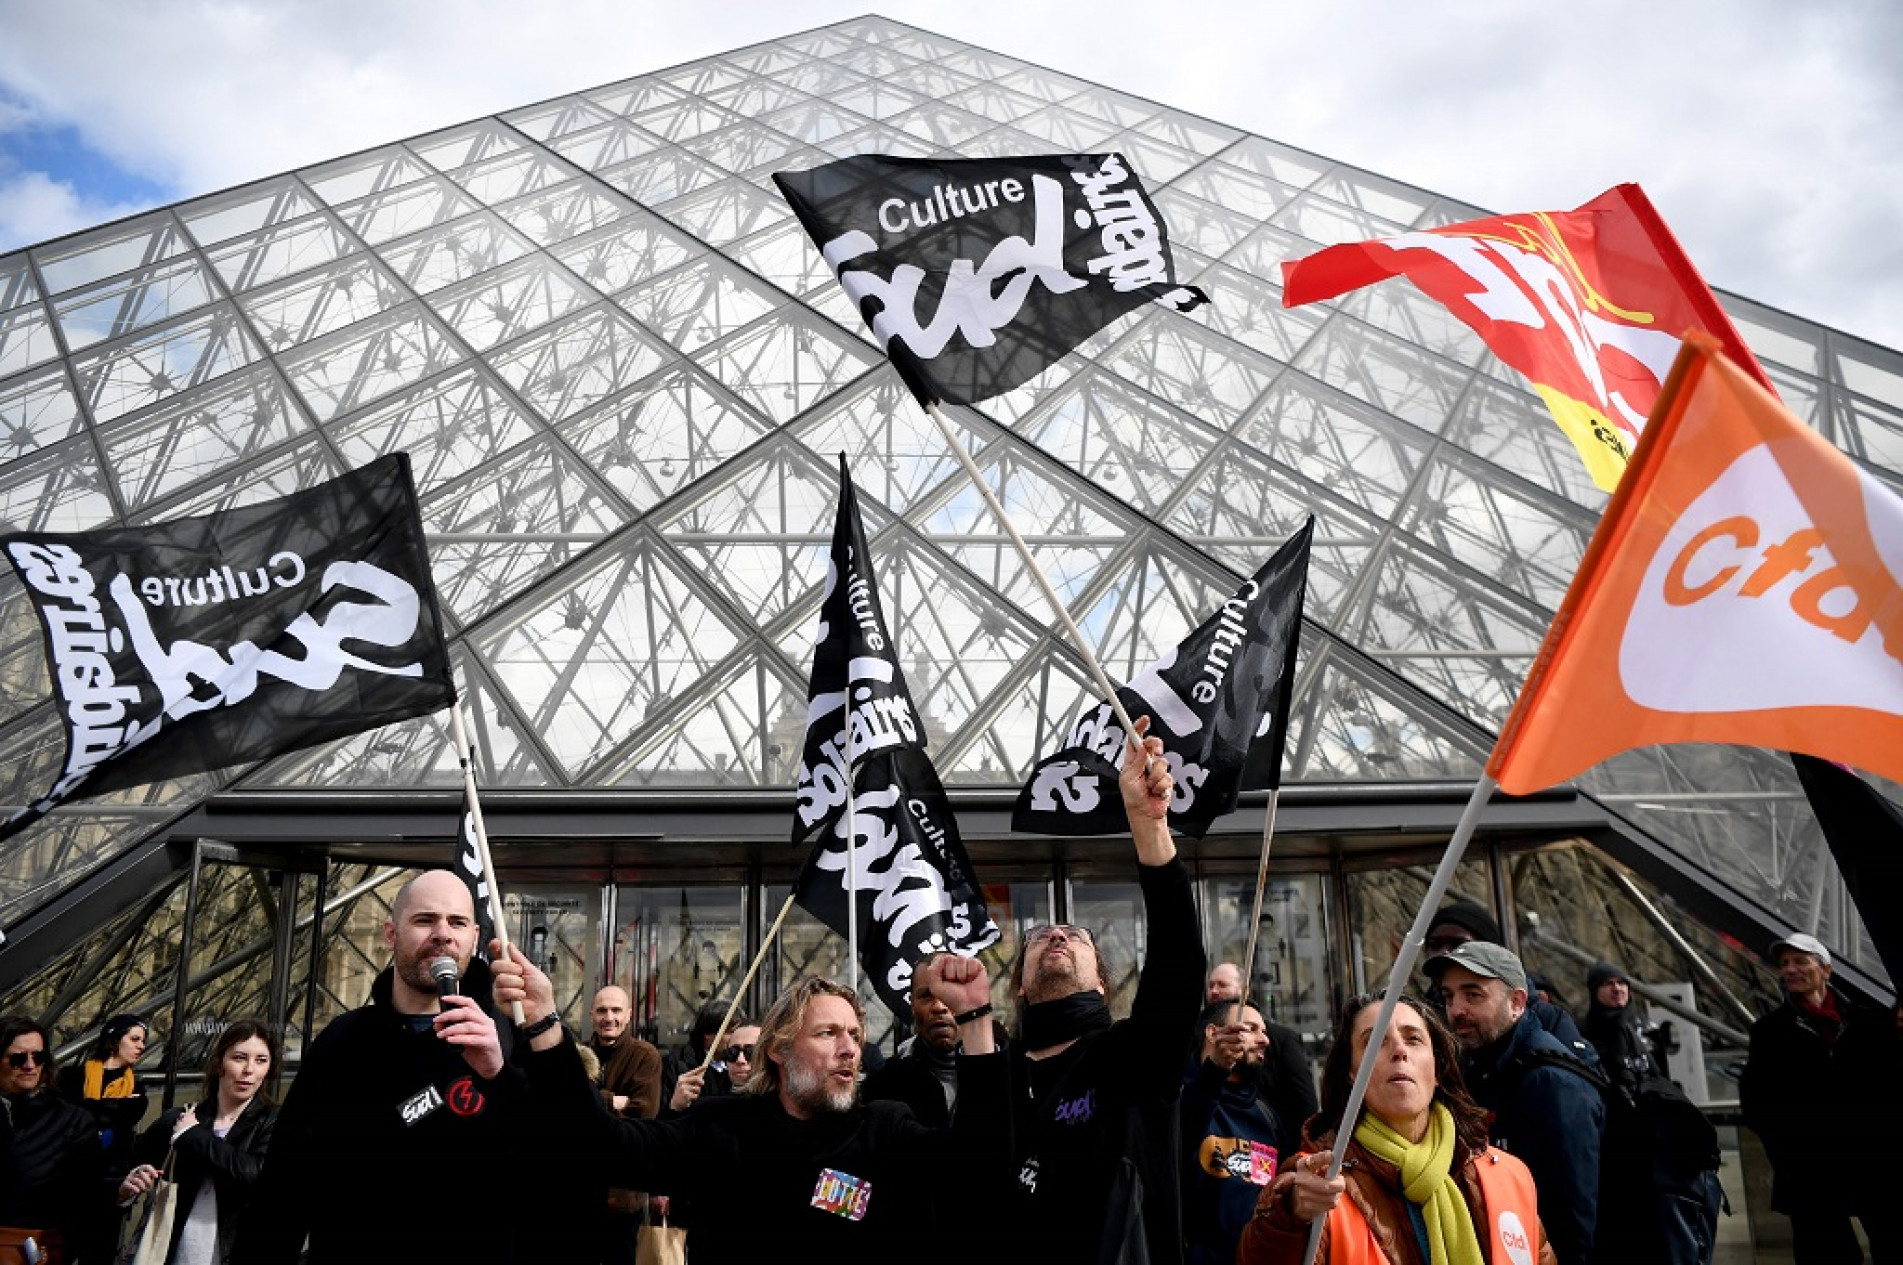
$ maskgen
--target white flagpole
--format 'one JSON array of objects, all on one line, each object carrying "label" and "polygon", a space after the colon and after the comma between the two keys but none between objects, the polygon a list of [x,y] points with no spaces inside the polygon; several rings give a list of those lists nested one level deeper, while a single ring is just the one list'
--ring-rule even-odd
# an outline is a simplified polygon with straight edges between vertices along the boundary
[{"label": "white flagpole", "polygon": [[1231,1025],[1239,1021],[1241,1008],[1251,1000],[1254,977],[1253,967],[1275,820],[1279,803],[1279,786],[1271,790],[1266,806],[1263,833],[1245,956],[1242,965],[1243,977],[1240,995],[1230,1019]]},{"label": "white flagpole", "polygon": [[753,979],[794,903],[794,894],[789,892],[776,918],[768,930],[757,953],[739,986],[713,1039],[708,1047],[706,1056],[699,1070],[704,1073],[714,1060],[724,1038]]},{"label": "white flagpole", "polygon": [[[468,741],[460,704],[459,699],[450,705],[452,735],[463,777],[466,804],[473,821],[474,832],[485,883],[489,892],[490,920],[496,936],[502,943],[505,955],[510,944],[499,885],[492,860],[474,772],[473,752]],[[522,1003],[516,1001],[512,1006],[514,1022],[519,1026],[527,1023]]]},{"label": "white flagpole", "polygon": [[[1332,1159],[1326,1176],[1331,1182],[1341,1174],[1347,1149],[1390,1022],[1404,986],[1418,961],[1423,943],[1479,819],[1497,783],[1483,773],[1475,787],[1394,962],[1384,996],[1335,1135]],[[1309,1265],[1314,1260],[1325,1216],[1313,1219],[1301,1265]]]},{"label": "white flagpole", "polygon": [[1013,526],[1005,510],[960,442],[954,430],[933,402],[926,405],[927,410],[959,463],[978,490],[1015,549],[1052,610],[1066,631],[1074,647],[1082,654],[1099,688],[1108,700],[1125,731],[1127,741],[1135,742],[1135,726],[1119,697],[1117,688],[1104,671],[1093,650],[1042,572],[1026,544]]},{"label": "white flagpole", "polygon": [[847,865],[849,982],[854,992],[858,994],[860,965],[858,947],[857,908],[858,875],[856,855],[856,832],[854,770],[848,766],[845,826],[847,838]]}]

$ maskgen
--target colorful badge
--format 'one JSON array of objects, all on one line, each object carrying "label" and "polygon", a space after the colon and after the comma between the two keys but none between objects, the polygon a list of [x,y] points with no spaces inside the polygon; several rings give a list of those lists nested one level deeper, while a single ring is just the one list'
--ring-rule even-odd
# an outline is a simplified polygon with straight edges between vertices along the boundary
[{"label": "colorful badge", "polygon": [[475,1086],[473,1077],[465,1076],[451,1083],[447,1092],[447,1104],[454,1114],[461,1117],[471,1117],[481,1114],[486,1104],[485,1098]]},{"label": "colorful badge", "polygon": [[1201,1144],[1198,1153],[1199,1162],[1204,1171],[1213,1177],[1239,1179],[1258,1186],[1265,1186],[1273,1180],[1277,1170],[1278,1156],[1273,1147],[1247,1139],[1213,1136],[1207,1136]]},{"label": "colorful badge", "polygon": [[856,1221],[864,1220],[869,1204],[870,1186],[869,1181],[829,1168],[822,1171],[810,1202],[812,1207]]}]

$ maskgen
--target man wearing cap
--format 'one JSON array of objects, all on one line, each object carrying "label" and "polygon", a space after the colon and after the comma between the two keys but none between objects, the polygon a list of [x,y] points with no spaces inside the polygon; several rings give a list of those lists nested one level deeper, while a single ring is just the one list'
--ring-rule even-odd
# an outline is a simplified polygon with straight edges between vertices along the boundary
[{"label": "man wearing cap", "polygon": [[1785,994],[1782,1004],[1752,1026],[1740,1094],[1745,1124],[1760,1136],[1773,1169],[1772,1207],[1792,1220],[1794,1260],[1800,1265],[1830,1265],[1835,1262],[1860,1262],[1863,1255],[1852,1230],[1843,1162],[1845,1141],[1863,1132],[1847,1115],[1834,1068],[1834,1051],[1840,1034],[1861,1009],[1831,986],[1832,960],[1829,949],[1813,936],[1795,933],[1772,944],[1770,953]]},{"label": "man wearing cap", "polygon": [[1443,992],[1449,1022],[1463,1050],[1463,1072],[1475,1101],[1493,1114],[1492,1143],[1523,1161],[1535,1179],[1541,1223],[1559,1261],[1590,1261],[1598,1213],[1599,1177],[1605,1110],[1597,1072],[1576,1058],[1527,1011],[1527,975],[1518,957],[1499,945],[1475,939],[1429,959],[1424,970]]},{"label": "man wearing cap", "polygon": [[[1474,901],[1462,898],[1454,901],[1436,912],[1436,922],[1430,927],[1423,943],[1427,957],[1449,952],[1458,945],[1476,940],[1503,946],[1505,941],[1499,924],[1490,912]],[[1590,1066],[1599,1067],[1599,1055],[1593,1044],[1584,1037],[1572,1015],[1563,1007],[1539,994],[1530,986],[1527,1008],[1537,1022],[1576,1057]],[[1426,1000],[1444,1006],[1437,986],[1430,986]]]}]

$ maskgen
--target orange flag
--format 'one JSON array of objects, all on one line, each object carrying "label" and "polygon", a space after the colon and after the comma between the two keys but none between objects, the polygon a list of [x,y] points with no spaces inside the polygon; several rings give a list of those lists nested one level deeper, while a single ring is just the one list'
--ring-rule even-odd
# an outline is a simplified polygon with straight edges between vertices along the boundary
[{"label": "orange flag", "polygon": [[1571,212],[1536,212],[1474,220],[1391,238],[1337,245],[1283,266],[1285,307],[1326,299],[1392,276],[1405,276],[1477,332],[1498,358],[1528,377],[1578,451],[1596,485],[1609,491],[1617,486],[1684,336],[1694,330],[1718,336],[1731,356],[1769,387],[1755,359],[1669,229],[1637,184],[1623,184]]},{"label": "orange flag", "polygon": [[1903,780],[1903,501],[1793,415],[1702,335],[1692,335],[1675,364],[1636,456],[1603,517],[1495,748],[1487,772],[1509,793],[1524,794],[1562,781],[1611,756],[1639,745],[1693,741],[1727,742],[1809,753]]}]

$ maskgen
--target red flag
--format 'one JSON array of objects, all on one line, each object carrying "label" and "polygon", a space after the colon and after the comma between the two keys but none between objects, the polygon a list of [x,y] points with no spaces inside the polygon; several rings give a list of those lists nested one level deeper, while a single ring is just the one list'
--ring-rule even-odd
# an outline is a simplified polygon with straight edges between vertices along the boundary
[{"label": "red flag", "polygon": [[1295,307],[1403,274],[1477,332],[1496,356],[1529,378],[1579,452],[1596,485],[1609,491],[1616,487],[1685,334],[1699,330],[1719,338],[1730,356],[1768,389],[1769,380],[1665,224],[1637,184],[1623,184],[1571,212],[1538,212],[1481,219],[1386,239],[1332,246],[1304,259],[1283,263],[1284,306]]},{"label": "red flag", "polygon": [[1815,754],[1903,780],[1903,499],[1857,467],[1724,356],[1709,336],[1692,335],[1671,372],[1643,443],[1604,515],[1496,746],[1487,771],[1511,794],[1555,784],[1623,750],[1652,743],[1712,740]]}]

